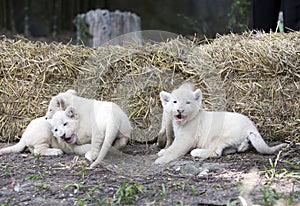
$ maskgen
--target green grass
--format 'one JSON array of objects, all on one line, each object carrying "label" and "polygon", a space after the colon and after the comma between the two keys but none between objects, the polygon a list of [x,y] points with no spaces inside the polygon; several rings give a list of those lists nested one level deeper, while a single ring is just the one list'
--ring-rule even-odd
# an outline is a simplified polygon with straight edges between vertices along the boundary
[{"label": "green grass", "polygon": [[38,170],[38,172],[34,174],[30,174],[25,177],[25,180],[40,180],[44,178],[44,176],[48,174],[48,173],[47,171],[43,171],[39,172]]},{"label": "green grass", "polygon": [[294,184],[292,187],[289,193],[290,194],[286,194],[281,192],[276,191],[276,189],[273,189],[271,188],[272,184],[271,182],[270,184],[266,185],[261,191],[263,195],[263,199],[264,203],[265,206],[271,206],[275,204],[279,199],[285,200],[288,205],[292,203],[296,202],[300,200],[300,197],[296,196],[294,190]]},{"label": "green grass", "polygon": [[83,167],[81,168],[80,169],[80,170],[75,173],[83,178],[85,178],[88,172],[87,168]]},{"label": "green grass", "polygon": [[281,161],[290,168],[290,170],[283,168],[279,169],[277,168],[279,159],[280,157],[281,151],[280,151],[277,156],[275,160],[273,162],[270,158],[269,161],[269,167],[265,166],[264,167],[266,179],[272,180],[275,178],[279,179],[286,178],[293,178],[300,177],[299,167],[300,163],[300,161],[297,162]]},{"label": "green grass", "polygon": [[161,184],[161,188],[160,195],[164,198],[166,198],[167,194],[166,196],[166,187],[164,183]]},{"label": "green grass", "polygon": [[119,204],[123,203],[130,204],[131,204],[139,199],[139,195],[143,193],[142,185],[141,185],[137,182],[133,182],[128,180],[124,180],[122,183],[122,185],[117,189],[113,199],[113,202]]}]

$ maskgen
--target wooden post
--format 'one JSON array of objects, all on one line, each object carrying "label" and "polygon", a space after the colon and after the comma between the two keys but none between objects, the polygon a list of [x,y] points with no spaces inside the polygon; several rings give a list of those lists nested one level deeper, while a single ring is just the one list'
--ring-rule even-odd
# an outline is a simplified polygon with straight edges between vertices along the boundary
[{"label": "wooden post", "polygon": [[[129,33],[141,30],[141,22],[140,17],[133,13],[129,12],[122,12],[118,11],[110,12],[107,10],[96,9],[98,10],[93,10],[86,13],[78,15],[75,22],[79,22],[78,19],[83,19],[88,26],[88,33],[90,34],[89,41],[83,39],[85,38],[80,35],[83,34],[87,31],[80,31],[83,27],[75,23],[77,28],[77,39],[81,39],[85,44],[86,46],[97,47],[108,42],[108,41],[113,39],[113,41],[108,43],[118,44],[122,44],[128,41],[140,41],[141,37],[139,32],[138,36],[137,33],[128,34],[126,33]],[[123,36],[120,38],[115,38],[124,34],[128,35]]]}]

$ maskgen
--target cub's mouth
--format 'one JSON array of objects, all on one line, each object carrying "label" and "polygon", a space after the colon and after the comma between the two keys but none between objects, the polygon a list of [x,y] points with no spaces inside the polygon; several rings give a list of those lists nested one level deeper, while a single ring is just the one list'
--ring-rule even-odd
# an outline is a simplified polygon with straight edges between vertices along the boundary
[{"label": "cub's mouth", "polygon": [[185,116],[180,113],[176,115],[175,114],[175,118],[176,122],[180,123],[184,121],[186,118]]},{"label": "cub's mouth", "polygon": [[71,144],[72,144],[76,142],[77,136],[76,134],[72,134],[70,137],[66,137],[65,134],[61,137],[66,143]]}]

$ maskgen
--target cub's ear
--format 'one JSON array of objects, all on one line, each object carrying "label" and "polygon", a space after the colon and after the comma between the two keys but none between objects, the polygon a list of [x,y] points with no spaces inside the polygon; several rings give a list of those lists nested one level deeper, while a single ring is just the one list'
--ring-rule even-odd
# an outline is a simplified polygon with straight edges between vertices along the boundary
[{"label": "cub's ear", "polygon": [[55,107],[57,107],[63,109],[64,109],[64,104],[65,106],[63,99],[57,96],[55,97],[53,97],[52,100],[54,103]]},{"label": "cub's ear", "polygon": [[169,102],[171,98],[171,94],[167,92],[163,91],[161,91],[160,94],[160,99],[162,103],[162,106],[165,107],[168,102]]},{"label": "cub's ear", "polygon": [[198,105],[201,106],[202,104],[202,93],[200,89],[198,89],[193,92],[194,98],[196,101],[197,103],[198,101]]},{"label": "cub's ear", "polygon": [[68,90],[64,93],[67,93],[73,95],[77,95],[77,92],[75,90],[71,89]]},{"label": "cub's ear", "polygon": [[72,119],[78,119],[79,117],[79,115],[74,107],[70,106],[66,108],[65,112],[66,116]]}]

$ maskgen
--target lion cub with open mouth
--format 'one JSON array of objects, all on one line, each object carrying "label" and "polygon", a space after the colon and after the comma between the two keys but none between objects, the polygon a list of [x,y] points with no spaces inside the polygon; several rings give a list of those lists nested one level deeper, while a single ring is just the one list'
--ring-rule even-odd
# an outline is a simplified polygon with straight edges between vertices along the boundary
[{"label": "lion cub with open mouth", "polygon": [[72,93],[68,92],[60,93],[52,98],[48,107],[47,117],[51,125],[54,136],[63,140],[70,145],[75,144],[86,144],[91,142],[91,149],[85,153],[85,158],[92,162],[90,166],[92,169],[102,161],[112,146],[116,149],[122,149],[128,142],[131,135],[131,127],[129,119],[123,110],[116,104],[112,102],[102,101],[98,101],[77,96]]},{"label": "lion cub with open mouth", "polygon": [[40,117],[31,121],[25,130],[20,140],[17,144],[0,149],[0,155],[4,154],[21,152],[27,147],[31,153],[35,154],[39,154],[42,156],[55,156],[60,155],[64,153],[68,153],[83,154],[91,148],[90,144],[80,145],[75,144],[71,146],[63,142],[59,141],[53,136],[49,122],[44,117]]},{"label": "lion cub with open mouth", "polygon": [[[158,154],[159,158],[154,162],[157,164],[164,164],[184,155],[191,150],[191,156],[199,157],[204,159],[210,157],[219,157],[223,154],[228,154],[236,152],[243,152],[247,150],[250,142],[259,153],[266,154],[272,154],[288,144],[281,144],[273,147],[269,147],[262,138],[256,127],[251,120],[242,114],[229,112],[212,112],[201,110],[202,94],[200,88],[194,91],[185,86],[182,86],[170,93],[163,91],[159,94],[164,105],[168,105],[171,111],[173,131],[175,138],[172,144],[164,150],[161,150]],[[169,123],[164,123],[161,125],[166,125]]]}]

